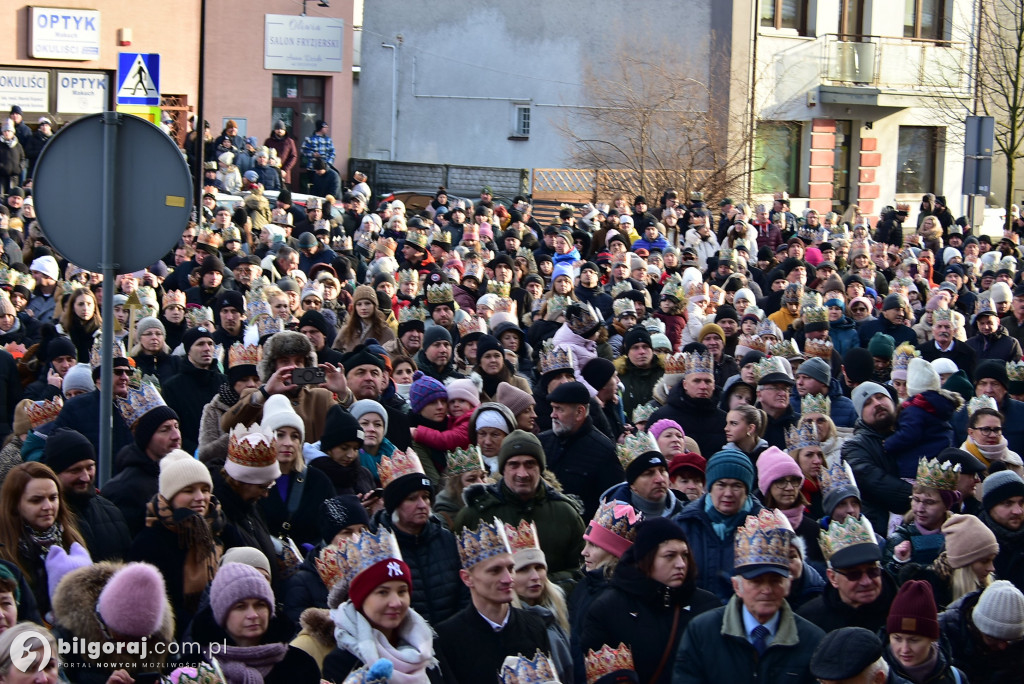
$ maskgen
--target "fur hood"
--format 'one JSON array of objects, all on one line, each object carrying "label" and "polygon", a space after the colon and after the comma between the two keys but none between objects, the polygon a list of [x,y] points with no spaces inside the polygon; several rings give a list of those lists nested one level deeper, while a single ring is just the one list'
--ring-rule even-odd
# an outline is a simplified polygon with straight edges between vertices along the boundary
[{"label": "fur hood", "polygon": [[[114,573],[124,567],[124,563],[104,561],[80,568],[70,573],[61,581],[53,595],[52,602],[56,628],[65,630],[70,636],[82,638],[88,642],[103,642],[110,641],[104,635],[96,615],[96,606],[101,592]],[[174,612],[169,600],[165,596],[163,618],[159,631],[147,639],[147,652],[143,658],[142,654],[115,653],[109,654],[110,663],[103,657],[94,661],[86,656],[78,656],[84,661],[99,669],[125,668],[132,672],[137,670],[123,666],[132,660],[149,663],[166,658],[166,654],[155,654],[153,646],[156,642],[169,643],[174,641],[175,629]]]},{"label": "fur hood", "polygon": [[306,634],[325,647],[336,647],[334,636],[334,624],[328,609],[314,608],[305,609],[300,617],[300,623],[301,631]]},{"label": "fur hood", "polygon": [[275,364],[277,359],[284,356],[301,355],[305,357],[305,367],[312,367],[317,365],[317,355],[308,339],[303,334],[292,331],[281,331],[271,336],[264,345],[263,357],[259,365],[259,374],[262,382],[267,382],[274,371]]}]

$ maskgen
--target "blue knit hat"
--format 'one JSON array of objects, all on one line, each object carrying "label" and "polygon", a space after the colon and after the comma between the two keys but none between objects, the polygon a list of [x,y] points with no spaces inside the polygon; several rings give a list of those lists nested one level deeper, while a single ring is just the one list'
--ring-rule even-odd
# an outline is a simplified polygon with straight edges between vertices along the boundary
[{"label": "blue knit hat", "polygon": [[418,413],[430,403],[438,399],[448,400],[447,390],[444,385],[436,379],[426,375],[421,371],[415,371],[413,378],[413,382],[409,391],[409,399],[412,412]]},{"label": "blue knit hat", "polygon": [[748,493],[752,490],[755,474],[754,468],[749,457],[741,451],[734,449],[723,449],[713,455],[707,463],[706,470],[706,481],[709,489],[719,479],[735,479],[744,483]]}]

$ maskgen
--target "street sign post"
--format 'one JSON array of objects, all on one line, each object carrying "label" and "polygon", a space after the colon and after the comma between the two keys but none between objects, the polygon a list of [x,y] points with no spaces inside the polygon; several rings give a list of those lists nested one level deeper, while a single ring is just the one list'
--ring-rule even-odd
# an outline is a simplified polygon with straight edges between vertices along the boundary
[{"label": "street sign post", "polygon": [[116,100],[117,105],[129,105],[160,106],[160,55],[155,53],[122,53],[118,55],[117,87]]}]

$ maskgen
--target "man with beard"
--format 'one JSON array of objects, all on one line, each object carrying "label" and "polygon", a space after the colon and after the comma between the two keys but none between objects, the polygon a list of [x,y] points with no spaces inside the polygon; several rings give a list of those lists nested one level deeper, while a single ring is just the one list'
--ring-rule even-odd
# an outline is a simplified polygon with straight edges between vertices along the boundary
[{"label": "man with beard", "polygon": [[623,481],[624,471],[615,454],[615,448],[610,439],[594,427],[594,423],[590,416],[590,394],[584,384],[574,381],[560,384],[546,397],[551,407],[551,430],[543,432],[540,436],[549,467],[562,484],[565,492],[576,495],[582,500],[584,506],[583,517],[589,520],[598,507],[602,493]]},{"label": "man with beard", "polygon": [[341,362],[344,368],[347,388],[347,393],[339,395],[341,404],[347,408],[356,401],[367,399],[380,403],[388,413],[386,436],[390,442],[400,449],[406,449],[411,445],[410,422],[407,415],[408,405],[402,396],[398,394],[387,373],[385,356],[382,352],[382,348],[369,345],[360,345],[342,357]]},{"label": "man with beard", "polygon": [[876,530],[888,530],[890,514],[901,516],[906,513],[913,488],[911,484],[899,478],[896,459],[885,452],[884,441],[894,430],[896,418],[895,406],[890,394],[883,386],[873,382],[866,382],[857,386],[852,395],[854,407],[859,417],[854,427],[854,433],[842,446],[842,459],[850,464],[862,495],[862,513]]},{"label": "man with beard", "polygon": [[65,500],[77,520],[93,562],[124,559],[132,541],[128,526],[122,513],[113,503],[98,495],[95,487],[96,459],[92,445],[83,435],[69,428],[60,428],[49,436],[43,451],[42,462],[50,467],[57,475],[61,483]]},{"label": "man with beard", "polygon": [[673,420],[683,428],[685,434],[696,441],[702,454],[714,454],[721,450],[725,443],[726,412],[719,408],[713,398],[715,388],[713,356],[706,353],[692,352],[684,355],[684,368],[667,369],[668,373],[683,373],[683,379],[669,393],[667,403],[656,411],[648,420],[649,426],[664,418]]},{"label": "man with beard", "polygon": [[450,378],[456,379],[466,377],[455,371],[452,337],[447,329],[438,324],[427,329],[423,336],[422,347],[415,357],[418,368],[426,374],[443,383]]}]

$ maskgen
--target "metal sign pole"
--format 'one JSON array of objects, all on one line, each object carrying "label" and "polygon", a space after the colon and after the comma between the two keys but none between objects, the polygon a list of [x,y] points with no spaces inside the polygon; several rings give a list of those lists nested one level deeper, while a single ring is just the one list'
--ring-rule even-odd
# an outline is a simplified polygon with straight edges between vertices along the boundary
[{"label": "metal sign pole", "polygon": [[114,196],[116,177],[117,139],[122,117],[115,112],[106,111],[102,113],[103,135],[101,213],[100,218],[102,229],[102,310],[104,314],[102,324],[102,353],[99,446],[99,465],[98,482],[101,487],[110,479],[112,472],[113,390],[113,345],[114,339],[113,320],[113,302],[117,264],[114,264],[114,222],[116,218],[114,208]]}]

